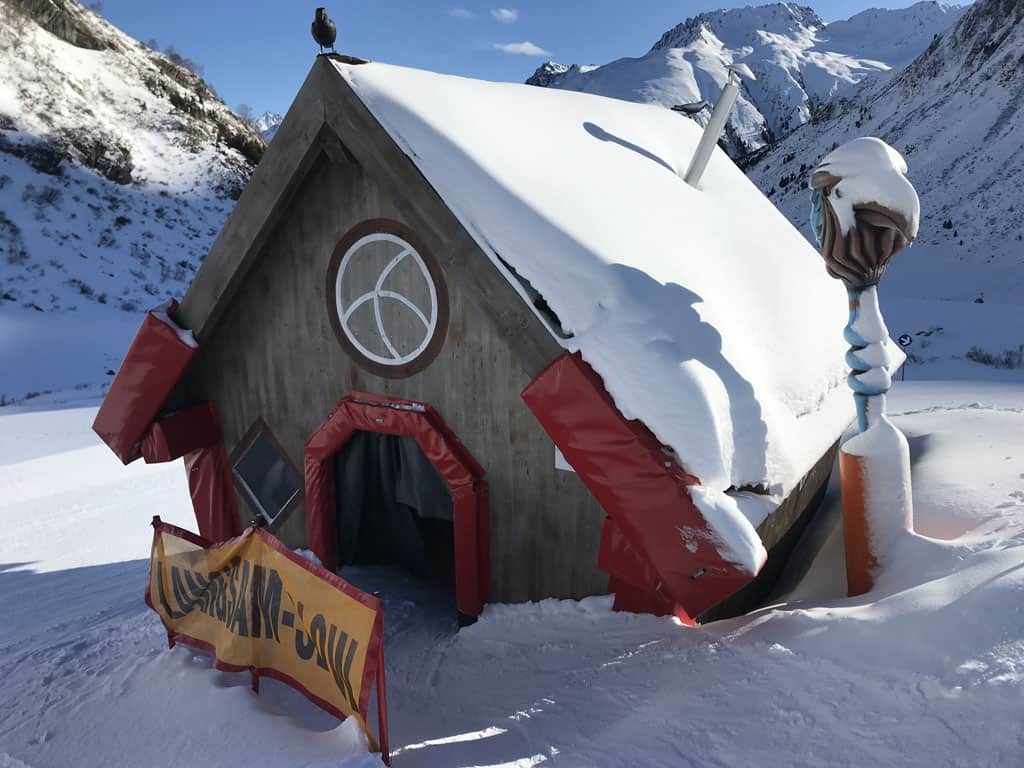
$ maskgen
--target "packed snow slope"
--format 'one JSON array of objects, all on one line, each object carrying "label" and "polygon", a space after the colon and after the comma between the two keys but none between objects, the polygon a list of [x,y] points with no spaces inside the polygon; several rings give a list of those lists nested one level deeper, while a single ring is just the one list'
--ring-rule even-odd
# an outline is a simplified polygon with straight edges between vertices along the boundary
[{"label": "packed snow slope", "polygon": [[[909,176],[921,198],[922,221],[918,242],[895,257],[881,288],[886,295],[1018,305],[1024,303],[1024,191],[1024,0],[978,0],[954,26],[935,40],[917,60],[893,77],[866,84],[849,97],[833,101],[815,115],[814,119],[775,145],[747,171],[790,220],[810,237],[808,183],[810,172],[830,149],[860,135],[877,136],[898,149],[909,163]],[[983,350],[996,356],[1015,351],[1024,343],[1024,332],[1019,322],[1008,346],[979,337]],[[944,327],[940,311],[916,330]],[[1006,328],[992,324],[990,333],[1005,337]]]},{"label": "packed snow slope", "polygon": [[[841,531],[833,494],[815,535],[825,544],[805,574],[792,570],[793,593],[749,616],[692,629],[653,617],[610,612],[610,598],[488,606],[478,624],[457,633],[450,599],[388,570],[361,569],[345,576],[384,593],[387,673],[394,764],[397,768],[696,766],[1013,766],[1024,752],[1024,608],[1024,380],[1012,382],[898,382],[889,404],[913,446],[916,536],[905,536],[873,593],[845,598]],[[96,407],[51,412],[0,413],[0,675],[0,765],[5,768],[87,766],[380,766],[365,753],[356,728],[333,720],[284,687],[264,678],[260,696],[250,693],[248,676],[212,671],[208,658],[180,646],[168,652],[159,619],[143,605],[153,513],[189,528],[193,525],[182,464],[122,466],[88,430]]]},{"label": "packed snow slope", "polygon": [[[530,305],[534,304],[507,264],[542,297],[561,322],[554,335],[595,369],[626,418],[642,420],[711,493],[761,484],[782,500],[829,447],[852,417],[844,383],[842,328],[847,317],[844,289],[825,275],[819,256],[721,150],[716,150],[697,190],[681,178],[702,133],[697,125],[659,107],[523,85],[491,83],[374,63],[355,66],[334,62],[337,69]],[[743,549],[715,516],[733,519],[761,546],[731,499],[722,496],[708,517],[716,532],[738,552]]]},{"label": "packed snow slope", "polygon": [[[903,9],[870,9],[845,20],[827,24],[813,9],[788,2],[707,12],[691,18],[665,33],[649,52],[639,58],[623,58],[601,66],[567,66],[551,62],[542,65],[526,83],[667,106],[704,99],[714,103],[727,79],[727,67],[736,61],[748,65],[758,80],[745,83],[727,127],[727,141],[732,155],[738,157],[768,144],[808,121],[815,110],[864,78],[904,66],[929,45],[935,35],[952,25],[965,9],[928,0]],[[710,114],[706,111],[697,118],[703,123]]]},{"label": "packed snow slope", "polygon": [[0,0],[0,325],[14,306],[40,312],[71,311],[97,305],[127,313],[158,304],[168,295],[182,295],[263,152],[265,141],[255,130],[231,113],[200,78],[116,29],[72,0]]}]

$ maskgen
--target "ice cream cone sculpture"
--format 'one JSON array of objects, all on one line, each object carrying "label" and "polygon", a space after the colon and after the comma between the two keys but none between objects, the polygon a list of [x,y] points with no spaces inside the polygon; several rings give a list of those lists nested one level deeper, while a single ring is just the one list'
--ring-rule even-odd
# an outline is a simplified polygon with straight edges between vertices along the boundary
[{"label": "ice cream cone sculpture", "polygon": [[909,447],[905,437],[886,415],[886,394],[891,385],[892,345],[879,308],[877,287],[893,255],[915,239],[919,222],[919,198],[906,176],[907,164],[898,152],[877,138],[858,138],[827,154],[812,176],[812,224],[829,274],[845,282],[849,299],[849,321],[843,334],[850,346],[845,359],[850,369],[847,381],[854,394],[859,431],[839,448],[848,595],[859,595],[872,589],[876,568],[883,565],[892,543],[901,531],[912,530],[912,504]]}]

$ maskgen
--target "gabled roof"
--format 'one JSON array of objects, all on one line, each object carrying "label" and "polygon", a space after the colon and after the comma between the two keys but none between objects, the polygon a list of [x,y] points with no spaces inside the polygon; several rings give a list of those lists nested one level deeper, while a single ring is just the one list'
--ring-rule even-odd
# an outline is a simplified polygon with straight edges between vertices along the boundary
[{"label": "gabled roof", "polygon": [[543,298],[572,337],[559,342],[580,354],[598,372],[623,415],[642,420],[709,489],[764,484],[783,494],[792,488],[837,438],[852,416],[851,398],[845,384],[843,328],[847,313],[844,287],[827,276],[819,254],[721,151],[715,151],[698,191],[681,180],[702,133],[698,125],[664,108],[569,92],[459,78],[381,64],[351,65],[335,63],[336,70],[418,167],[496,266],[511,265]]},{"label": "gabled roof", "polygon": [[[340,162],[370,163],[387,191],[406,206],[415,226],[457,219],[459,237],[445,243],[444,265],[470,271],[477,297],[531,375],[556,357],[560,347],[577,352],[595,369],[624,416],[642,421],[704,485],[698,502],[713,527],[729,541],[717,519],[748,531],[743,538],[760,547],[753,529],[797,484],[853,418],[852,401],[844,383],[846,298],[841,285],[827,276],[819,255],[722,152],[715,151],[698,191],[681,180],[701,134],[698,125],[663,108],[529,86],[484,82],[373,63],[349,63],[320,57],[184,301],[178,316],[201,337],[215,324],[310,168],[323,152]],[[411,198],[401,182],[412,163],[429,184],[430,194]],[[771,498],[734,490],[766,486]]]},{"label": "gabled roof", "polygon": [[560,349],[502,274],[480,260],[479,247],[454,217],[451,211],[335,70],[331,60],[357,61],[333,54],[318,57],[261,161],[189,288],[175,316],[201,339],[212,333],[268,241],[290,209],[291,201],[317,163],[326,158],[337,164],[356,163],[371,173],[379,186],[402,206],[407,221],[441,259],[445,268],[458,268],[461,277],[473,285],[467,293],[491,319],[529,375],[537,374],[559,353]]}]

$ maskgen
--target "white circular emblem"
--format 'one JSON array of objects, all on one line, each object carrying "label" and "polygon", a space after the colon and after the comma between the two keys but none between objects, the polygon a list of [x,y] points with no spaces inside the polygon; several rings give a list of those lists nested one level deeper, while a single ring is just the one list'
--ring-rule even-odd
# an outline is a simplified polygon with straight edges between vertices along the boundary
[{"label": "white circular emblem", "polygon": [[385,366],[401,366],[412,363],[426,351],[437,331],[440,311],[437,285],[423,258],[412,245],[400,236],[383,231],[362,236],[348,248],[341,259],[335,279],[334,294],[339,325],[346,338],[359,353],[372,362]]}]

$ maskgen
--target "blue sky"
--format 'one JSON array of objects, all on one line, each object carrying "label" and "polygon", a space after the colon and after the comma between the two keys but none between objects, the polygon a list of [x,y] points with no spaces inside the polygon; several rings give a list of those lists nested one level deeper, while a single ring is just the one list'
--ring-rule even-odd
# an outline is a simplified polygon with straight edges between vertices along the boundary
[{"label": "blue sky", "polygon": [[[691,2],[664,0],[504,0],[508,5],[460,0],[450,3],[427,0],[322,0],[338,26],[338,51],[386,62],[493,80],[522,81],[548,57],[564,63],[603,63],[619,57],[642,55],[669,28],[700,11],[751,4],[718,0]],[[126,32],[144,41],[154,37],[163,47],[170,43],[182,54],[203,65],[208,80],[231,108],[246,103],[258,114],[267,110],[285,112],[313,62],[317,49],[308,32],[317,0],[308,4],[286,0],[257,3],[238,0],[102,0],[103,15]],[[869,7],[905,7],[913,0],[892,2],[863,0],[827,0],[810,4],[827,20],[844,18]],[[532,50],[527,42],[547,53],[530,54],[515,51]]]}]

